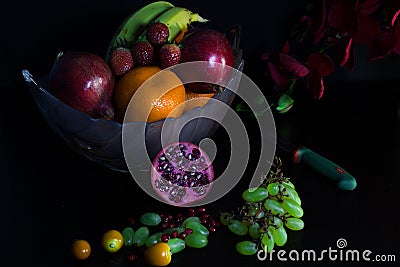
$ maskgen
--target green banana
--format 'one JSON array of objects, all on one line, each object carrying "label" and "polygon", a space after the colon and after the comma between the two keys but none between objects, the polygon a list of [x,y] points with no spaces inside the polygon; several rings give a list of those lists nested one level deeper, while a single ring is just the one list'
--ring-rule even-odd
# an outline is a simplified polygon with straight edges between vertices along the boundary
[{"label": "green banana", "polygon": [[131,48],[133,44],[139,37],[144,31],[148,24],[165,12],[169,11],[170,9],[174,8],[174,4],[164,1],[157,1],[149,4],[139,9],[129,16],[119,27],[116,31],[107,50],[105,58],[108,63],[110,55],[113,49],[119,46],[125,46]]},{"label": "green banana", "polygon": [[[183,31],[187,29],[189,24],[193,22],[201,22],[203,23],[209,21],[203,18],[198,14],[192,12],[186,8],[180,7],[173,7],[163,13],[151,22],[160,22],[166,25],[169,29],[169,33],[168,42],[173,42],[178,35]],[[141,35],[137,41],[142,41],[146,40],[146,29]]]}]

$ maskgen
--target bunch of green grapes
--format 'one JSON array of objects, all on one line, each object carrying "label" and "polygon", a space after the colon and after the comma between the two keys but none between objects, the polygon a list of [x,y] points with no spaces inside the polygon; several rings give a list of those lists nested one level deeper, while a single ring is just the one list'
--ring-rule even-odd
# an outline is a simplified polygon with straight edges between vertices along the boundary
[{"label": "bunch of green grapes", "polygon": [[236,211],[231,213],[227,212],[221,213],[220,218],[221,223],[227,226],[231,232],[240,236],[244,236],[251,237],[247,240],[236,243],[236,251],[244,255],[254,255],[262,248],[266,253],[272,251],[275,246],[283,246],[287,241],[287,229],[296,231],[304,229],[304,223],[301,218],[304,212],[301,206],[301,200],[290,178],[284,176],[281,170],[281,161],[277,157],[268,175],[264,178],[260,187],[247,189],[242,194],[245,204]]}]

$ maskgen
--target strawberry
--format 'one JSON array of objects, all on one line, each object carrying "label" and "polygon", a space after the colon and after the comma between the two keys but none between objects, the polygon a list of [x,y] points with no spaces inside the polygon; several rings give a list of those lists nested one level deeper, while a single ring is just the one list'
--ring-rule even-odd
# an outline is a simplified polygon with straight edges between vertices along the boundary
[{"label": "strawberry", "polygon": [[149,65],[153,62],[154,56],[154,49],[152,45],[149,42],[145,41],[139,41],[133,48],[132,53],[135,64],[136,63],[139,65]]},{"label": "strawberry", "polygon": [[116,47],[112,52],[110,56],[110,66],[115,76],[121,76],[131,69],[132,69],[134,64],[131,52],[128,48],[122,47]]},{"label": "strawberry", "polygon": [[181,51],[178,45],[174,44],[166,44],[161,47],[160,52],[160,65],[162,68],[166,68],[177,64],[180,62],[181,55]]},{"label": "strawberry", "polygon": [[167,42],[169,35],[169,31],[168,27],[164,24],[160,22],[155,22],[150,25],[147,30],[146,34],[146,38],[151,44],[156,45],[161,45]]}]

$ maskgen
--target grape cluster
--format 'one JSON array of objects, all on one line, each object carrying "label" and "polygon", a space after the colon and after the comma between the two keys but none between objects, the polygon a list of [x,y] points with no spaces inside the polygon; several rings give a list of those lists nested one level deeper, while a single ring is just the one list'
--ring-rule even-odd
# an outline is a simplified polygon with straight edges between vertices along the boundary
[{"label": "grape cluster", "polygon": [[[160,242],[168,243],[172,254],[182,251],[185,247],[202,248],[208,244],[208,240],[209,234],[215,232],[220,223],[217,219],[212,216],[203,206],[196,208],[188,208],[183,211],[176,214],[147,212],[142,214],[139,219],[140,225],[136,230],[129,226],[123,229],[122,234],[125,247],[143,247],[148,248]],[[129,255],[129,261],[134,261],[138,256],[133,253]],[[128,218],[129,223],[134,224],[134,219]]]},{"label": "grape cluster", "polygon": [[263,178],[261,186],[257,188],[251,188],[244,191],[242,195],[245,204],[233,212],[222,212],[220,215],[220,222],[228,227],[230,231],[239,236],[249,236],[251,240],[239,241],[236,245],[236,251],[244,255],[254,255],[262,248],[265,253],[273,251],[274,246],[283,246],[287,241],[287,229],[296,231],[304,229],[304,223],[301,218],[304,212],[301,206],[301,200],[290,178],[284,176],[281,168],[282,164],[280,158],[275,158],[274,162],[267,176]]}]

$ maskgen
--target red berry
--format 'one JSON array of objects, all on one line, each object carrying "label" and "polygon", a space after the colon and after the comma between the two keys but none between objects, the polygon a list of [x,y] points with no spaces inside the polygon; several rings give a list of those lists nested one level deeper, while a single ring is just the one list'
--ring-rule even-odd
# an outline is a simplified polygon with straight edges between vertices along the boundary
[{"label": "red berry", "polygon": [[139,65],[149,65],[153,62],[154,56],[154,49],[152,45],[148,42],[144,41],[140,41],[133,47],[132,54],[134,62],[138,64]]},{"label": "red berry", "polygon": [[200,214],[205,212],[207,210],[203,207],[199,207],[197,210],[198,213]]},{"label": "red berry", "polygon": [[214,227],[210,227],[208,229],[210,233],[211,231],[213,234],[216,230],[216,228]]},{"label": "red berry", "polygon": [[134,62],[133,60],[131,51],[127,48],[123,47],[118,47],[112,51],[110,55],[110,66],[115,76],[121,76],[131,69],[133,68]]},{"label": "red berry", "polygon": [[177,64],[180,62],[181,54],[180,47],[175,44],[166,44],[161,47],[160,52],[160,65],[162,68],[166,68]]},{"label": "red berry", "polygon": [[169,35],[169,31],[168,27],[164,24],[160,22],[156,22],[151,24],[147,30],[146,35],[147,40],[152,44],[155,45],[161,45],[167,42]]}]

